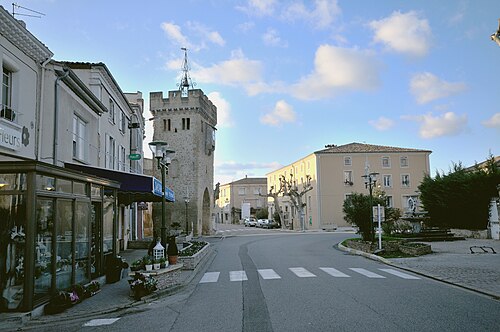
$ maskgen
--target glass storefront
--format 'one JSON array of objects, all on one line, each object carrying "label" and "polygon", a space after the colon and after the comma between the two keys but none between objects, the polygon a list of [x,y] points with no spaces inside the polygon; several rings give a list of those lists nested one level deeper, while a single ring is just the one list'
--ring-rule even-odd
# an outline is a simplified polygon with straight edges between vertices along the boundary
[{"label": "glass storefront", "polygon": [[37,199],[36,214],[35,247],[35,252],[34,256],[35,260],[34,279],[34,299],[35,301],[48,295],[51,289],[52,273],[52,240],[54,233],[54,199]]}]

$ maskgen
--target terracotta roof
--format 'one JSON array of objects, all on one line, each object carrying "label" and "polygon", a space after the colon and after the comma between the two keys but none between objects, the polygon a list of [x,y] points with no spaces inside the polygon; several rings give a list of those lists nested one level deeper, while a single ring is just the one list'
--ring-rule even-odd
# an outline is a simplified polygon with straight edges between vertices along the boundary
[{"label": "terracotta roof", "polygon": [[267,185],[267,178],[244,178],[239,180],[238,180],[225,184],[226,185],[232,185],[253,184],[258,184]]},{"label": "terracotta roof", "polygon": [[326,145],[325,149],[314,152],[318,154],[340,153],[338,154],[353,153],[390,153],[413,152],[425,152],[430,153],[433,151],[418,149],[397,147],[376,145],[366,144],[353,142],[348,144],[342,145]]}]

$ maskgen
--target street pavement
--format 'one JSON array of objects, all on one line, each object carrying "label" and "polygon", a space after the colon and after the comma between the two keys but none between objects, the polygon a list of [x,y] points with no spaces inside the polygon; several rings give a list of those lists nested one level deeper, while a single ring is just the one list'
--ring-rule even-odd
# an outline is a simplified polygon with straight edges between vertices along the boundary
[{"label": "street pavement", "polygon": [[[339,249],[355,254],[361,254],[368,258],[378,260],[395,267],[461,287],[500,300],[500,240],[467,239],[460,241],[430,242],[433,253],[423,256],[411,258],[381,259],[376,256],[358,252],[338,245]],[[87,318],[107,313],[115,312],[153,301],[157,298],[174,293],[190,283],[199,271],[204,269],[207,262],[211,261],[216,253],[213,251],[201,265],[194,271],[182,271],[180,285],[174,288],[160,293],[156,292],[137,302],[129,296],[128,269],[123,271],[121,280],[115,283],[102,285],[102,289],[100,293],[68,309],[60,314],[46,316],[30,317],[24,314],[0,314],[0,331],[12,331],[24,326],[34,327],[38,324],[51,323],[59,321]],[[276,234],[290,233],[288,231],[251,229],[238,225],[219,225],[215,237],[250,235],[254,233],[261,235],[265,232]],[[145,255],[147,250],[127,250],[119,253],[129,263]],[[355,234],[353,228],[339,228],[335,232]],[[480,247],[485,247],[486,253]],[[471,254],[471,246],[474,252]],[[325,233],[321,231],[316,233]]]}]

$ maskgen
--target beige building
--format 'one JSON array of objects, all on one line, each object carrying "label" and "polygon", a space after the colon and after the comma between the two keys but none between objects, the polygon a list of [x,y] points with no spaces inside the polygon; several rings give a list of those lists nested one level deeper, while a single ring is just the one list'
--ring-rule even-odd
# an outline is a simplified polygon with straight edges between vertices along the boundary
[{"label": "beige building", "polygon": [[[385,192],[387,197],[389,206],[401,209],[403,213],[408,212],[411,202],[418,202],[418,187],[425,175],[430,173],[429,156],[432,151],[416,149],[373,145],[357,143],[352,143],[344,145],[327,145],[325,149],[314,152],[309,155],[275,171],[267,174],[267,188],[280,188],[279,179],[283,174],[289,181],[291,174],[294,182],[300,190],[309,175],[313,189],[305,194],[302,201],[305,205],[304,211],[305,229],[330,229],[340,226],[348,226],[342,211],[343,203],[346,197],[353,193],[369,194],[363,175],[371,173],[377,173],[375,187]],[[300,229],[300,219],[296,210],[287,196],[280,196],[279,203],[281,209],[284,213],[285,223],[296,229]],[[269,197],[268,202],[270,214],[276,211],[273,199]]]},{"label": "beige building", "polygon": [[267,208],[267,198],[260,195],[265,195],[267,191],[267,178],[251,178],[245,177],[245,178],[229,183],[220,186],[219,191],[219,197],[216,203],[217,222],[227,224],[231,224],[239,223],[242,218],[243,205],[247,203],[250,208],[250,214],[253,216],[258,209]]}]

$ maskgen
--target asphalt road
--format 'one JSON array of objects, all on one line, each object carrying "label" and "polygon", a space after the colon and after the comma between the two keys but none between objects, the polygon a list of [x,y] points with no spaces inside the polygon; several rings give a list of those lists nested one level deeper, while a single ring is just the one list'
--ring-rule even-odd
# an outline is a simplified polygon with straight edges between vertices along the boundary
[{"label": "asphalt road", "polygon": [[[363,257],[349,255],[334,248],[335,244],[352,235],[335,233],[305,234],[267,233],[271,235],[239,236],[213,240],[217,255],[183,292],[118,315],[108,315],[102,318],[117,319],[100,326],[83,326],[90,321],[69,322],[59,326],[47,327],[47,331],[129,331],[133,330],[190,331],[414,331],[498,331],[500,326],[497,315],[500,311],[500,302],[465,290],[406,272]],[[103,322],[93,321],[95,325]]]}]

